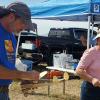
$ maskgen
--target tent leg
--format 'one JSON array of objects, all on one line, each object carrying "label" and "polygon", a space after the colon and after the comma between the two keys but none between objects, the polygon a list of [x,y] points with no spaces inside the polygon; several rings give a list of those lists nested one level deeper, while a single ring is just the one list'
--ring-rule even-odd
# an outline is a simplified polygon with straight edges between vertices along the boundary
[{"label": "tent leg", "polygon": [[88,16],[88,28],[87,41],[87,49],[89,49],[90,39],[90,28],[91,16]]},{"label": "tent leg", "polygon": [[[93,33],[94,23],[92,23],[92,32],[91,36],[93,39]],[[91,44],[91,48],[93,45],[94,44]]]},{"label": "tent leg", "polygon": [[16,50],[16,59],[18,55],[18,50],[20,39],[21,35],[21,31],[18,36],[18,40]]}]

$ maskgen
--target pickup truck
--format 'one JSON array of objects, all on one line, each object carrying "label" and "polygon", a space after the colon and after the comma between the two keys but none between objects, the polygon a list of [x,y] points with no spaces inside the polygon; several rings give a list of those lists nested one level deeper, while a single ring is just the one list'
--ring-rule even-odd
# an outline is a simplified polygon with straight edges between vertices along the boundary
[{"label": "pickup truck", "polygon": [[[80,37],[83,35],[85,35],[86,38],[87,34],[87,31],[89,30],[82,28],[62,28],[64,29],[58,28],[51,28],[49,32],[48,36],[38,36],[33,34],[29,39],[27,36],[28,32],[27,31],[26,38],[27,39],[29,40],[30,38],[30,41],[36,41],[34,40],[38,39],[40,43],[38,44],[40,44],[38,48],[39,52],[43,54],[43,61],[44,61],[50,66],[54,65],[53,64],[53,54],[58,52],[61,53],[65,50],[67,52],[65,53],[72,54],[74,59],[80,59],[80,57],[81,57],[83,53],[86,48],[86,46],[83,46],[81,40],[80,42]],[[96,31],[93,31],[93,36],[95,36],[97,34]],[[24,36],[21,41],[22,43],[24,39],[25,42],[25,36]]]},{"label": "pickup truck", "polygon": [[[40,41],[41,39],[41,49],[40,47],[42,54],[43,52],[44,57],[48,64],[48,65],[52,65],[52,63],[53,53],[60,52],[60,53],[64,51],[62,50],[67,50],[65,51],[69,54],[72,54],[74,59],[80,59],[80,58],[82,55],[84,51],[87,47],[82,45],[82,41],[81,43],[80,38],[83,35],[85,35],[86,39],[87,37],[87,31],[88,31],[87,29],[79,28],[62,28],[64,29],[58,28],[51,28],[49,32],[48,37],[40,36],[39,37]],[[97,34],[96,31],[93,31],[93,36],[95,36]],[[91,35],[90,37],[92,37]]]}]

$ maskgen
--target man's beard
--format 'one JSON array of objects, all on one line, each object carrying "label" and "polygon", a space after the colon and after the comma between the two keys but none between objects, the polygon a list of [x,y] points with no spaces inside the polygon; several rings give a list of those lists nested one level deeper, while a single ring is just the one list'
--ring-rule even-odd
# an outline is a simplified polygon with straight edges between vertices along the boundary
[{"label": "man's beard", "polygon": [[14,34],[17,35],[23,30],[17,30],[14,24],[12,22],[11,24],[10,22],[9,27]]}]

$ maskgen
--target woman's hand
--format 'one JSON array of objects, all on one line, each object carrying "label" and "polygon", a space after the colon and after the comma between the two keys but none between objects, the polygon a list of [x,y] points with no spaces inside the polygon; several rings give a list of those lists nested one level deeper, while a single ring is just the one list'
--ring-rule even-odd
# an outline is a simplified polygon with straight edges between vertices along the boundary
[{"label": "woman's hand", "polygon": [[100,80],[96,79],[98,78],[93,78],[92,81],[93,86],[98,87],[100,87]]}]

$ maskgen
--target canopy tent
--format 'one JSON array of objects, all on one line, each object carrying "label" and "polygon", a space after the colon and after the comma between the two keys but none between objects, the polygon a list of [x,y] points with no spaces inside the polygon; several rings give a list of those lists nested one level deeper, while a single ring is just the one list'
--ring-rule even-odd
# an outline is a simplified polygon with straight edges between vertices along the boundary
[{"label": "canopy tent", "polygon": [[90,33],[90,25],[92,22],[92,28],[93,26],[93,22],[96,21],[100,21],[100,0],[48,0],[46,1],[41,3],[34,6],[32,6],[30,7],[32,16],[32,18],[37,19],[44,19],[57,20],[66,21],[64,20],[69,21],[88,21],[89,26],[88,29],[88,34],[87,38],[88,36],[87,43],[87,48],[89,48],[89,44],[90,38],[89,39]]},{"label": "canopy tent", "polygon": [[100,20],[100,15],[99,17],[100,11],[100,0],[47,0],[46,2],[40,3],[34,6],[31,6],[31,8],[32,18],[47,19],[61,20],[74,21],[87,21],[88,19],[88,17],[86,16],[93,15],[97,15],[95,16],[94,16],[94,20],[96,21]]}]

